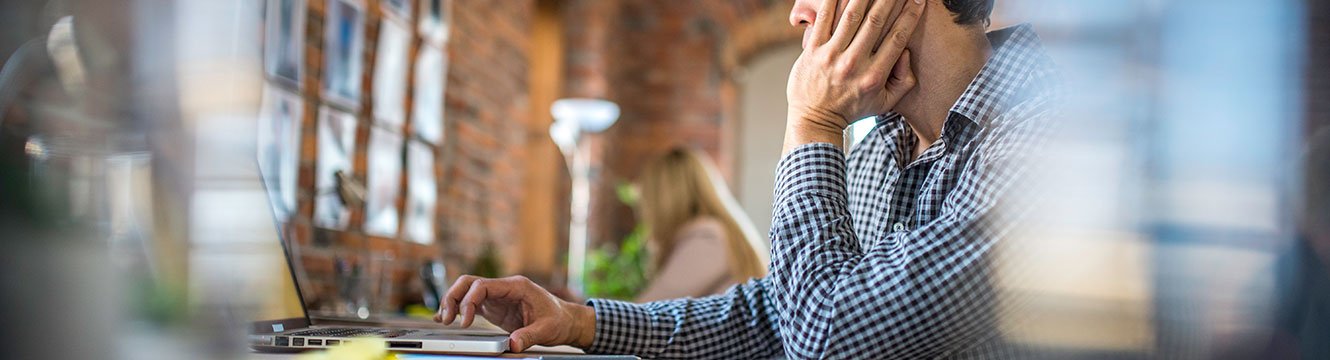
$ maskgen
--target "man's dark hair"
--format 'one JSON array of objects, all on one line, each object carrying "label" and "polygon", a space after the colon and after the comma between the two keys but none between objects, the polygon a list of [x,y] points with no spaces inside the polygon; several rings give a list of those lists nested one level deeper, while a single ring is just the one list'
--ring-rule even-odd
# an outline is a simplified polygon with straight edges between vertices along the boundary
[{"label": "man's dark hair", "polygon": [[955,14],[955,22],[962,25],[983,24],[987,25],[995,0],[942,0],[942,2],[948,10]]}]

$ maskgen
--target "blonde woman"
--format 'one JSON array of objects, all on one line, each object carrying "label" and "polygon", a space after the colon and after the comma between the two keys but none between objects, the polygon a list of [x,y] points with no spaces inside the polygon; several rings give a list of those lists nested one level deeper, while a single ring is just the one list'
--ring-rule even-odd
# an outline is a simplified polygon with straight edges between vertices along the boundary
[{"label": "blonde woman", "polygon": [[637,298],[638,303],[685,297],[701,297],[721,293],[732,285],[765,275],[769,259],[768,248],[764,237],[760,237],[714,170],[699,153],[685,149],[674,149],[647,166],[639,177],[638,184],[641,192],[639,215],[649,231],[647,242],[649,261],[647,268],[649,285]]}]

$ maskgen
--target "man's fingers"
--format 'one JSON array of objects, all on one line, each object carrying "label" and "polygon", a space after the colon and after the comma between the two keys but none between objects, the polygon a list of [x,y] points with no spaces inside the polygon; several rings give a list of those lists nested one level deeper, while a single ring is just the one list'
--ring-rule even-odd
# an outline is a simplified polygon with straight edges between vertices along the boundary
[{"label": "man's fingers", "polygon": [[[869,48],[868,53],[876,53],[882,45],[888,34],[889,25],[879,29],[872,38],[871,47],[867,47],[857,44],[856,51],[862,52],[865,48]],[[887,23],[892,25],[905,9],[913,1],[909,0],[897,0],[890,4],[888,9],[889,13],[886,18]]]},{"label": "man's fingers", "polygon": [[846,46],[847,52],[852,53],[857,53],[868,54],[871,52],[864,50],[871,48],[875,41],[879,40],[890,24],[892,9],[903,1],[910,1],[908,0],[878,0],[873,2],[871,7],[865,10],[865,19],[857,32]]},{"label": "man's fingers", "polygon": [[[850,0],[832,32],[831,39],[825,44],[835,50],[842,50],[846,48],[856,36],[856,33],[862,33],[861,24],[866,24],[864,21],[869,8],[869,4],[875,2],[871,0]],[[878,3],[891,0],[877,0]]]},{"label": "man's fingers", "polygon": [[441,315],[436,315],[435,320],[451,325],[459,311],[458,304],[466,293],[470,290],[472,283],[480,278],[468,275],[463,275],[451,286],[444,296],[440,310]]},{"label": "man's fingers", "polygon": [[887,99],[889,103],[896,103],[908,92],[916,85],[916,79],[911,67],[911,52],[907,49],[902,52],[898,60],[892,69],[891,75],[886,84]]},{"label": "man's fingers", "polygon": [[826,42],[831,36],[835,21],[835,13],[839,0],[823,0],[823,5],[818,9],[811,32],[813,32],[812,39],[814,45],[820,45]]},{"label": "man's fingers", "polygon": [[912,0],[907,4],[899,17],[895,20],[885,41],[875,54],[874,66],[881,67],[895,64],[898,60],[909,41],[923,13],[925,1],[921,0]]},{"label": "man's fingers", "polygon": [[473,282],[470,289],[462,299],[460,305],[463,321],[462,326],[467,328],[471,325],[478,310],[484,301],[496,299],[520,300],[525,296],[520,287],[528,280],[519,276],[500,279],[478,279]]},{"label": "man's fingers", "polygon": [[460,303],[461,314],[463,318],[462,327],[469,327],[473,322],[477,310],[481,302],[486,300],[493,284],[495,280],[487,279],[480,279],[475,281]]},{"label": "man's fingers", "polygon": [[[901,0],[896,2],[891,8],[891,12],[888,18],[888,21],[894,23],[895,19],[897,19],[905,9],[911,1],[905,0]],[[884,29],[879,32],[878,36],[873,43],[873,46],[871,52],[876,53],[882,45],[888,33],[886,29]]]},{"label": "man's fingers", "polygon": [[536,346],[534,332],[536,331],[530,327],[524,327],[511,332],[509,336],[509,343],[510,351],[517,352],[521,352],[534,345]]}]

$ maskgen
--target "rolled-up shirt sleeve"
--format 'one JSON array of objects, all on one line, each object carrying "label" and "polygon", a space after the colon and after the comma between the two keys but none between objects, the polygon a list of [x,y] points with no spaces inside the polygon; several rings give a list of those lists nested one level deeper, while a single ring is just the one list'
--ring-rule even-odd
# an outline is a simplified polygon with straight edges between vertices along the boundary
[{"label": "rolled-up shirt sleeve", "polygon": [[640,304],[604,299],[592,299],[586,302],[595,309],[596,326],[593,344],[585,350],[589,353],[606,354],[631,354],[646,358],[770,358],[781,353],[781,343],[776,326],[769,278],[760,278],[733,286],[723,294],[696,299],[688,298]]}]

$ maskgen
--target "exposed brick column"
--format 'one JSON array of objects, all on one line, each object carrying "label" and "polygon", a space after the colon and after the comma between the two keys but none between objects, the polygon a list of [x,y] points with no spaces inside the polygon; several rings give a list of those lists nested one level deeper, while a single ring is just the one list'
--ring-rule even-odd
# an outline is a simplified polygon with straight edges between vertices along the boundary
[{"label": "exposed brick column", "polygon": [[619,122],[603,134],[589,137],[599,161],[592,164],[598,178],[593,186],[590,232],[592,245],[621,240],[637,224],[632,210],[621,204],[615,194],[615,184],[634,180],[643,165],[673,146],[687,146],[702,150],[716,160],[723,175],[730,178],[734,164],[732,157],[737,118],[733,81],[735,66],[742,59],[767,47],[799,37],[789,35],[793,29],[784,20],[790,8],[790,1],[768,1],[756,0],[722,1],[570,0],[565,3],[567,57],[566,96],[582,96],[603,98],[618,103],[623,111]]},{"label": "exposed brick column", "polygon": [[447,50],[449,63],[445,106],[447,130],[448,175],[439,200],[443,208],[444,256],[450,261],[449,274],[454,277],[466,271],[488,244],[495,247],[507,273],[516,273],[519,265],[512,255],[517,251],[519,201],[523,199],[523,169],[529,111],[527,74],[529,29],[535,6],[534,1],[454,0],[451,35]]}]

